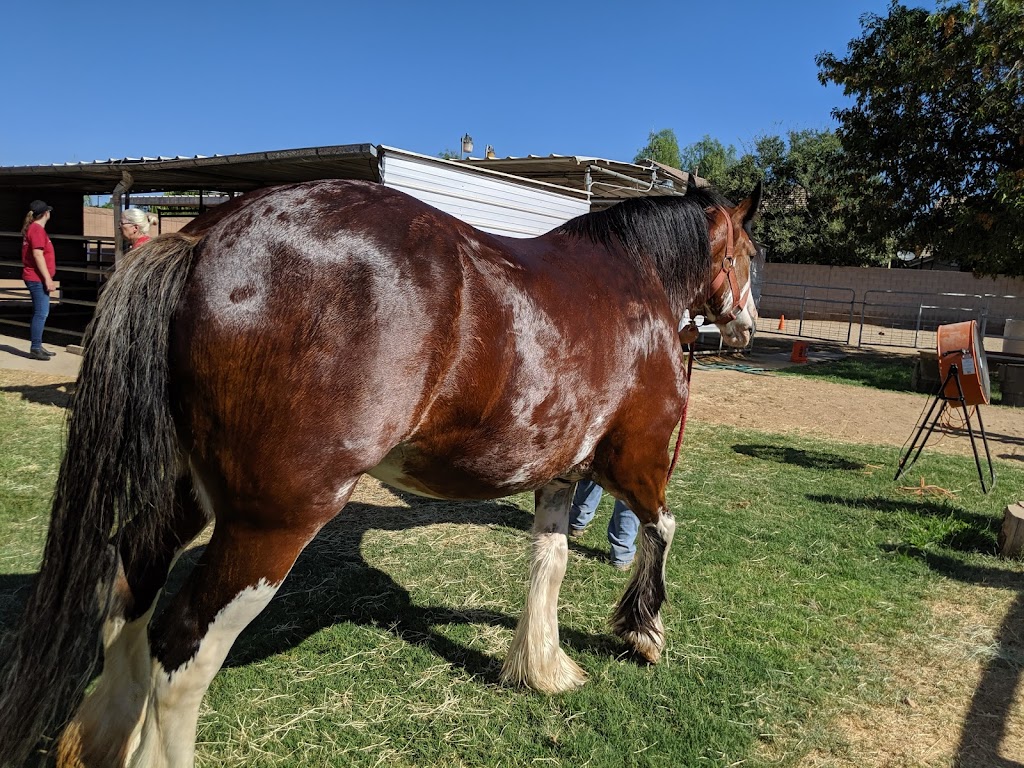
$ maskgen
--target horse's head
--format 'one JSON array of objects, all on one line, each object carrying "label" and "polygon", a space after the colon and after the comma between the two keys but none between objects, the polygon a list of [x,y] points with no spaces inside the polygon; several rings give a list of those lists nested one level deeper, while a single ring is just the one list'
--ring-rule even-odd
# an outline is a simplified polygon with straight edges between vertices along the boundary
[{"label": "horse's head", "polygon": [[756,324],[757,312],[752,289],[758,280],[764,258],[763,251],[751,235],[751,227],[761,201],[762,188],[760,182],[751,196],[732,208],[716,206],[708,210],[714,276],[703,306],[703,313],[719,327],[724,343],[733,347],[744,347],[749,343]]}]

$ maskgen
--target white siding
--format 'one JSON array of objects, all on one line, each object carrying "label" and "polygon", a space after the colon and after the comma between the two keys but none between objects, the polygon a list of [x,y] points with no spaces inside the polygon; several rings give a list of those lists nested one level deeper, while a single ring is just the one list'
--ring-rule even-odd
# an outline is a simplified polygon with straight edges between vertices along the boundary
[{"label": "white siding", "polygon": [[549,185],[527,182],[508,175],[463,167],[451,162],[381,147],[381,180],[386,186],[401,190],[486,232],[514,237],[534,237],[590,210],[589,200],[582,193]]}]

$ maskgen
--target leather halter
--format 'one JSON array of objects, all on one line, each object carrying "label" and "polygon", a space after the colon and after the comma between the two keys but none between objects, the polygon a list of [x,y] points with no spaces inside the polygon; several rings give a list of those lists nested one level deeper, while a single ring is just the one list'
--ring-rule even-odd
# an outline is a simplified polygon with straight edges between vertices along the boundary
[{"label": "leather halter", "polygon": [[716,321],[730,322],[738,316],[745,306],[749,295],[749,290],[741,294],[736,276],[733,237],[733,226],[730,214],[722,207],[716,205],[716,209],[724,215],[727,227],[727,233],[726,250],[721,269],[716,275],[711,284],[708,294],[708,301],[713,298],[721,299],[720,304],[724,310],[724,293],[723,286],[728,282],[733,302],[732,308],[726,312],[716,313]]}]

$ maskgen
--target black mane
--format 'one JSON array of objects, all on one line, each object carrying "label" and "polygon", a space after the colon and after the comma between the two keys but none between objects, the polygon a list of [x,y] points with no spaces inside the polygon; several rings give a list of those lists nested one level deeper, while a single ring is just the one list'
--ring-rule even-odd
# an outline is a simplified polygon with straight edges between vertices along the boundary
[{"label": "black mane", "polygon": [[698,299],[701,291],[707,287],[712,266],[707,209],[717,206],[732,208],[732,203],[714,189],[700,188],[681,196],[646,197],[626,200],[605,210],[579,216],[558,227],[555,231],[589,239],[610,248],[618,243],[641,268],[653,268],[659,276],[675,312],[680,315]]}]

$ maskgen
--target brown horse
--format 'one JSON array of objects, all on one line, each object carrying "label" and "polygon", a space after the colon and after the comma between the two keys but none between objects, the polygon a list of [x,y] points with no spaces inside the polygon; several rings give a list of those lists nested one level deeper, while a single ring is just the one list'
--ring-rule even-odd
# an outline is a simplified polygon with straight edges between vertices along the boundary
[{"label": "brown horse", "polygon": [[[643,524],[637,565],[613,618],[614,631],[642,657],[654,663],[665,645],[660,609],[665,597],[664,566],[676,523],[665,504],[669,440],[688,394],[678,328],[685,311],[708,314],[731,345],[747,344],[757,316],[749,286],[756,246],[748,233],[761,190],[735,208],[712,191],[691,189],[687,196],[637,199],[575,219],[538,238],[518,240],[489,235],[397,191],[363,182],[319,181],[253,192],[194,222],[187,233],[159,237],[132,254],[109,282],[90,328],[41,568],[19,629],[7,642],[0,698],[0,762],[22,764],[42,736],[64,726],[56,751],[60,765],[191,766],[200,701],[238,634],[268,604],[304,547],[345,505],[362,473],[420,495],[485,500],[534,489],[536,505],[528,599],[501,673],[504,681],[556,693],[584,683],[585,675],[558,645],[557,600],[567,561],[567,521],[574,484],[592,477],[632,508]],[[216,526],[198,565],[161,615],[152,615],[168,571],[178,553],[212,520]],[[103,674],[82,700],[102,650]]]}]

